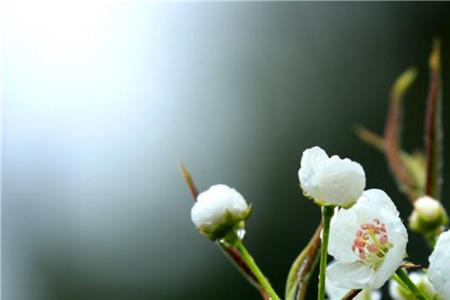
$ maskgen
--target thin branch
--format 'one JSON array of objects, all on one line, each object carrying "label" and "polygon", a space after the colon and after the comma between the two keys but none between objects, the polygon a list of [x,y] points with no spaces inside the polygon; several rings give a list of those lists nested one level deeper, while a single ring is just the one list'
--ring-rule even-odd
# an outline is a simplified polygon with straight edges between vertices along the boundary
[{"label": "thin branch", "polygon": [[[422,195],[424,194],[425,176],[425,161],[424,154],[420,152],[416,152],[412,154],[409,154],[404,151],[400,151],[399,155],[402,162],[405,167],[413,180],[414,180],[417,194]],[[385,143],[383,138],[377,134],[361,126],[357,126],[355,130],[359,138],[366,143],[372,146],[381,152],[385,153]]]},{"label": "thin branch", "polygon": [[401,187],[405,192],[412,203],[417,198],[415,182],[408,172],[400,157],[400,137],[401,129],[402,109],[401,104],[404,94],[413,81],[416,76],[416,72],[413,68],[406,71],[397,79],[392,88],[390,96],[390,102],[387,119],[385,124],[384,139],[385,152],[388,163],[393,173]]},{"label": "thin branch", "polygon": [[436,199],[440,199],[440,193],[442,177],[442,139],[441,106],[441,76],[440,47],[440,40],[435,38],[429,63],[430,69],[430,85],[427,103],[426,121],[425,128],[426,169],[426,176],[425,193],[430,196]]},{"label": "thin branch", "polygon": [[382,137],[367,129],[361,126],[356,126],[355,131],[358,137],[363,141],[368,144],[373,146],[375,148],[384,153],[385,149],[385,145],[383,137]]},{"label": "thin branch", "polygon": [[287,282],[286,287],[286,299],[290,299],[301,300],[305,299],[308,285],[310,277],[313,272],[318,259],[318,250],[320,246],[321,242],[320,234],[322,229],[322,224],[320,223],[317,228],[310,241],[307,245],[298,256],[292,265],[291,269],[289,273]]},{"label": "thin branch", "polygon": [[341,300],[350,300],[355,298],[362,290],[360,289],[353,289],[349,291]]},{"label": "thin branch", "polygon": [[196,199],[198,195],[199,194],[195,184],[192,177],[190,173],[183,163],[183,162],[180,161],[179,164],[179,169],[182,176],[190,191],[194,201],[196,201]]}]

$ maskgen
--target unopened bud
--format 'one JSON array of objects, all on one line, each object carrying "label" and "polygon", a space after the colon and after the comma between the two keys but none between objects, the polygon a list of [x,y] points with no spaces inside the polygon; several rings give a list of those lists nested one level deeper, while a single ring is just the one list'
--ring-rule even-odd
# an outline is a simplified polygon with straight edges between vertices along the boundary
[{"label": "unopened bud", "polygon": [[410,226],[414,231],[421,232],[426,232],[435,229],[440,226],[448,224],[448,218],[445,209],[440,202],[428,196],[424,196],[417,199],[414,203],[414,210],[409,220]]},{"label": "unopened bud", "polygon": [[199,231],[213,240],[222,238],[232,231],[237,231],[243,229],[244,225],[244,221],[248,218],[251,208],[240,193],[233,189],[225,185],[215,185],[210,187],[207,191],[203,192],[197,197],[197,201],[192,208],[191,213],[191,219]]}]

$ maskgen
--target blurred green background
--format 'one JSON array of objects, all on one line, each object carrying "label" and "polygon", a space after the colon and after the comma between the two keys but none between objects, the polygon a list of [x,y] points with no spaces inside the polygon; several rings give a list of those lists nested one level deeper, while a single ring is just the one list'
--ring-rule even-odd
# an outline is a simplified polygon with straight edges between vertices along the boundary
[{"label": "blurred green background", "polygon": [[[255,208],[247,226],[247,246],[276,289],[281,292],[291,263],[308,240],[319,220],[319,209],[300,192],[297,175],[301,153],[307,147],[319,145],[330,153],[348,157],[363,164],[367,175],[367,187],[383,188],[399,206],[403,219],[407,218],[412,208],[394,184],[382,155],[357,139],[353,127],[359,123],[382,134],[390,85],[406,67],[416,66],[420,74],[405,100],[404,143],[407,150],[421,149],[423,142],[423,119],[428,83],[427,62],[433,36],[440,36],[443,44],[444,116],[449,116],[450,48],[450,5],[442,3],[169,3],[164,4],[103,2],[68,4],[41,2],[32,4],[20,2],[6,6],[3,63],[2,244],[2,297],[9,300],[150,299],[258,299],[258,293],[244,281],[213,244],[195,231],[190,219],[192,201],[177,169],[177,161],[184,160],[201,190],[217,183],[225,183],[239,190]],[[411,261],[427,265],[428,250],[420,236],[410,234],[409,252]],[[445,166],[444,200],[449,209],[449,168]],[[447,138],[445,158],[449,162],[449,142]],[[450,132],[449,120],[444,121],[446,132]]]}]

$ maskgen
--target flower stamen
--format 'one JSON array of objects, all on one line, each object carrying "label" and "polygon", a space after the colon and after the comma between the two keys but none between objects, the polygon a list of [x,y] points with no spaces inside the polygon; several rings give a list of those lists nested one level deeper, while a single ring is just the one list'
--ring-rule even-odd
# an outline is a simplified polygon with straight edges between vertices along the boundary
[{"label": "flower stamen", "polygon": [[382,265],[385,257],[392,246],[389,240],[385,224],[384,224],[377,219],[374,219],[371,223],[367,223],[360,226],[355,235],[355,238],[352,245],[352,250],[357,254],[360,259],[360,261],[370,266],[376,270]]}]

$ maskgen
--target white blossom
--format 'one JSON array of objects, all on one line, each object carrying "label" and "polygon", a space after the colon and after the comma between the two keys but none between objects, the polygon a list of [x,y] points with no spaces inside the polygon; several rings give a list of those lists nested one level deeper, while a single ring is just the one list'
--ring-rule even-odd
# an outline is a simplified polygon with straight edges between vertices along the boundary
[{"label": "white blossom", "polygon": [[428,276],[436,291],[441,300],[446,300],[450,299],[450,232],[448,229],[446,232],[442,233],[439,237],[437,242],[435,248],[429,258],[429,263]]},{"label": "white blossom", "polygon": [[298,173],[300,184],[305,194],[313,199],[320,204],[325,205],[334,205],[348,207],[352,205],[361,195],[365,187],[365,173],[361,165],[348,159],[342,159],[336,155],[329,157],[324,150],[317,146],[304,151],[301,160],[301,166]]},{"label": "white blossom", "polygon": [[[339,300],[343,298],[349,291],[350,289],[346,288],[343,288],[336,286],[327,278],[326,282],[325,283],[325,288],[327,296],[328,296],[328,300]],[[364,289],[366,290],[363,290],[355,297],[352,299],[359,300],[381,300],[382,296],[381,292],[378,290],[370,290]]]},{"label": "white blossom", "polygon": [[222,184],[211,186],[208,190],[198,195],[197,200],[191,210],[191,217],[192,221],[200,232],[214,239],[222,237],[226,232],[232,229],[247,218],[250,212],[250,208],[241,194],[234,189]]},{"label": "white blossom", "polygon": [[336,261],[327,268],[327,274],[330,281],[337,286],[350,289],[378,289],[387,281],[401,264],[403,259],[406,255],[406,246],[408,238],[406,229],[399,217],[399,213],[394,204],[387,194],[381,190],[371,189],[364,192],[355,205],[348,209],[339,209],[331,221],[329,244],[329,254],[333,256]]},{"label": "white blossom", "polygon": [[[429,280],[427,275],[423,272],[419,271],[409,273],[409,277],[422,293],[423,294],[429,296],[431,299],[435,295],[435,291],[432,284]],[[398,284],[399,283],[392,278],[389,283],[389,293],[392,299],[397,300],[406,300],[413,299],[414,297],[410,290]]]}]

